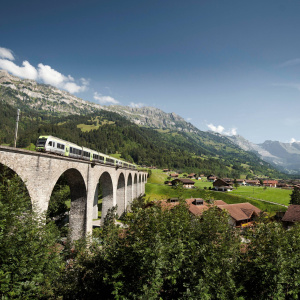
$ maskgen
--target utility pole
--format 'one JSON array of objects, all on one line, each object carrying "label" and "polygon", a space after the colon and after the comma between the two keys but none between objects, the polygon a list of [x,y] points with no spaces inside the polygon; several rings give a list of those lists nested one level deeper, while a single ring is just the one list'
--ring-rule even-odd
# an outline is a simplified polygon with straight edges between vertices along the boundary
[{"label": "utility pole", "polygon": [[14,147],[16,148],[17,137],[18,131],[18,124],[19,120],[20,108],[19,110],[18,108],[17,113],[16,125],[15,132]]}]

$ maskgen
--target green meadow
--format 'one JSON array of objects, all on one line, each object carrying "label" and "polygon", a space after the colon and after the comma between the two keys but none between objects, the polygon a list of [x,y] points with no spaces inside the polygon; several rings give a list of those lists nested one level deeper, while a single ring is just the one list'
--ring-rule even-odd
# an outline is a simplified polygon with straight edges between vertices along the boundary
[{"label": "green meadow", "polygon": [[249,197],[278,203],[280,204],[289,205],[290,197],[292,190],[288,190],[276,188],[271,188],[267,187],[265,190],[264,187],[255,187],[247,186],[243,187],[241,186],[231,192],[231,193],[235,195],[239,195],[245,197]]},{"label": "green meadow", "polygon": [[173,187],[165,185],[164,181],[168,180],[168,174],[161,171],[162,170],[154,169],[151,175],[147,182],[145,192],[147,201],[167,199],[173,197],[192,198],[202,198],[208,200],[208,199],[221,200],[229,204],[236,203],[249,202],[262,210],[270,212],[279,211],[286,211],[285,207],[261,201],[259,199],[273,202],[281,204],[288,205],[290,197],[291,191],[273,188],[269,188],[265,189],[260,187],[240,187],[232,192],[218,192],[209,190],[209,187],[212,187],[212,183],[207,181],[206,179],[202,180],[194,180],[196,189],[177,189]]}]

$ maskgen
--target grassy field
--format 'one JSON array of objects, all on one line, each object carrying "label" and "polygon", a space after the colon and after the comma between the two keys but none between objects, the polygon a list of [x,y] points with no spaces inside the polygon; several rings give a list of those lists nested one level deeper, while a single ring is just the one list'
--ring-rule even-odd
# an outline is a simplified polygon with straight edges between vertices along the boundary
[{"label": "grassy field", "polygon": [[156,200],[167,199],[171,197],[179,197],[186,198],[197,197],[205,199],[209,199],[222,200],[229,204],[235,203],[248,202],[263,210],[271,212],[278,211],[282,211],[286,210],[284,207],[260,201],[252,198],[260,199],[278,203],[281,204],[288,205],[290,195],[291,191],[271,188],[264,189],[259,187],[240,187],[236,190],[228,193],[211,191],[208,188],[213,186],[211,182],[206,181],[206,179],[202,180],[194,180],[196,189],[176,189],[170,186],[164,185],[164,181],[168,179],[168,174],[158,169],[154,169],[151,176],[148,179],[146,186],[146,199],[150,200]]},{"label": "grassy field", "polygon": [[190,189],[176,189],[170,186],[154,183],[147,183],[145,192],[147,201],[167,199],[173,197],[181,197],[185,199],[192,198],[202,198],[206,200],[211,199],[218,200],[222,200],[229,204],[237,203],[248,202],[254,205],[262,210],[270,212],[283,211],[287,210],[284,207],[272,204],[267,203],[238,195],[235,195],[231,193],[223,192],[218,192],[206,190],[200,188]]},{"label": "grassy field", "polygon": [[167,173],[162,171],[163,170],[157,169],[152,169],[151,171],[152,173],[150,177],[147,182],[150,183],[152,183],[163,184],[165,180],[166,181],[168,177]]},{"label": "grassy field", "polygon": [[275,188],[269,188],[265,189],[262,187],[254,187],[248,186],[242,187],[243,186],[239,187],[233,191],[231,193],[235,195],[239,195],[244,197],[248,197],[265,200],[278,203],[280,204],[289,205],[290,197],[291,192],[292,194],[292,190],[288,190]]}]

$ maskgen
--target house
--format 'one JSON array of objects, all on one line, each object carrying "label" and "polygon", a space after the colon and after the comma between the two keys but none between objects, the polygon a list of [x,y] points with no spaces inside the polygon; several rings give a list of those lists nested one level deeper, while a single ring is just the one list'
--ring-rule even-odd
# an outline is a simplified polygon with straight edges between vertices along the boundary
[{"label": "house", "polygon": [[271,187],[275,187],[276,189],[278,182],[277,180],[276,180],[264,180],[263,183],[264,186]]},{"label": "house", "polygon": [[201,198],[189,198],[191,199],[186,199],[186,202],[188,206],[189,210],[190,213],[196,216],[201,216],[204,211],[208,209],[213,205],[223,205],[227,204],[223,201],[221,200],[216,200],[211,204]]},{"label": "house", "polygon": [[168,169],[163,169],[163,172],[168,172],[170,170]]},{"label": "house", "polygon": [[217,205],[219,209],[221,209],[226,210],[229,214],[230,215],[229,224],[236,227],[239,226],[245,226],[247,223],[252,222],[255,217],[260,215],[261,211],[260,209],[251,204],[247,202],[245,203],[228,204],[222,205]]},{"label": "house", "polygon": [[192,173],[187,176],[187,177],[191,179],[195,179],[196,175],[196,173]]},{"label": "house", "polygon": [[[201,198],[191,198],[185,200],[188,207],[190,213],[195,216],[202,216],[203,212],[209,209],[210,207],[215,206],[222,210],[226,210],[230,216],[228,221],[230,225],[238,227],[242,226],[243,227],[247,225],[254,220],[255,217],[260,215],[261,210],[251,204],[247,202],[245,203],[227,204],[221,200],[214,200],[213,203],[209,203]],[[159,202],[162,208],[170,210],[179,204],[178,198],[171,198],[167,200],[162,200]],[[300,220],[300,213],[299,215],[299,222]],[[299,207],[300,212],[300,204]]]},{"label": "house", "polygon": [[245,182],[247,186],[259,186],[260,185],[260,181],[258,180],[246,180]]},{"label": "house", "polygon": [[[215,200],[213,204],[211,204],[201,198],[191,198],[185,200],[188,207],[190,213],[196,216],[201,216],[204,211],[208,209],[213,205],[223,205],[227,204],[224,201],[220,200]],[[168,198],[170,199],[160,201],[160,204],[163,209],[169,209],[169,210],[173,208],[179,204],[179,199],[177,198]]]},{"label": "house", "polygon": [[172,173],[171,175],[170,173],[170,177],[176,178],[180,175],[176,173]]},{"label": "house", "polygon": [[222,179],[218,179],[213,182],[214,190],[219,191],[232,191],[233,188],[232,187],[230,184],[230,183],[227,182]]},{"label": "house", "polygon": [[182,178],[179,178],[172,180],[172,185],[175,186],[179,184],[182,184],[184,188],[194,188],[194,186],[195,182],[189,179]]},{"label": "house", "polygon": [[246,181],[243,179],[236,179],[236,182],[240,185],[244,185],[245,186],[246,185]]},{"label": "house", "polygon": [[287,227],[289,227],[293,225],[294,223],[299,222],[300,222],[300,205],[289,205],[287,210],[284,215],[282,219],[283,224]]},{"label": "house", "polygon": [[214,175],[212,174],[208,176],[207,175],[207,180],[211,182],[213,182],[218,178]]}]

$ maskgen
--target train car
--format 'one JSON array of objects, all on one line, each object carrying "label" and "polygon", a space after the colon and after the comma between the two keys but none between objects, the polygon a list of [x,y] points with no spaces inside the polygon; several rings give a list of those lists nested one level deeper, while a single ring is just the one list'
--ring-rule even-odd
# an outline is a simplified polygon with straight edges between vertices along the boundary
[{"label": "train car", "polygon": [[36,146],[36,150],[38,151],[49,152],[65,156],[69,156],[69,147],[66,145],[69,143],[61,139],[51,136],[40,136],[37,142]]},{"label": "train car", "polygon": [[68,142],[67,146],[69,146],[69,157],[81,159],[82,153],[82,147],[79,146],[73,143],[69,142]]},{"label": "train car", "polygon": [[107,155],[90,149],[85,147],[79,146],[78,145],[58,138],[50,135],[46,135],[44,136],[40,136],[37,141],[36,146],[37,151],[54,153],[56,154],[73,158],[82,159],[90,161],[122,167],[137,169],[136,165],[111,157]]}]

